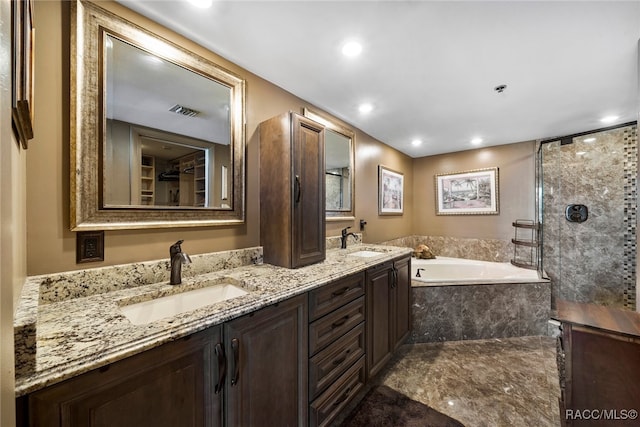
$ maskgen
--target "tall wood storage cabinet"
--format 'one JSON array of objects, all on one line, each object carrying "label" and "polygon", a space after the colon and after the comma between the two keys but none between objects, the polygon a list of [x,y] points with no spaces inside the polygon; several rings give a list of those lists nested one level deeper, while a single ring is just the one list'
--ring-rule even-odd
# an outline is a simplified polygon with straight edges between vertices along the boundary
[{"label": "tall wood storage cabinet", "polygon": [[295,268],[315,263],[325,259],[325,187],[324,178],[325,172],[324,129],[322,125],[295,113],[289,112],[260,123],[260,162],[261,244],[264,250],[264,262],[289,268]]}]

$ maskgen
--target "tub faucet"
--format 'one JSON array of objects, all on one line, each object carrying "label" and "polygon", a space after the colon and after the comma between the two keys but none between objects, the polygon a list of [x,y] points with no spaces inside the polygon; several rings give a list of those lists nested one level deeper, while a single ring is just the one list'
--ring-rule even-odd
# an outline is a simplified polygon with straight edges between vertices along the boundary
[{"label": "tub faucet", "polygon": [[181,274],[182,264],[190,264],[191,260],[188,254],[182,252],[181,245],[183,242],[183,240],[179,240],[170,247],[170,264],[171,268],[170,279],[170,285],[177,285],[181,284]]},{"label": "tub faucet", "polygon": [[347,247],[347,239],[349,235],[353,236],[355,239],[356,235],[354,233],[350,232],[349,233],[346,231],[352,227],[347,227],[341,230],[341,249],[346,249]]},{"label": "tub faucet", "polygon": [[425,269],[423,268],[418,268],[416,272],[415,278],[420,278],[421,276],[420,271],[425,271]]}]

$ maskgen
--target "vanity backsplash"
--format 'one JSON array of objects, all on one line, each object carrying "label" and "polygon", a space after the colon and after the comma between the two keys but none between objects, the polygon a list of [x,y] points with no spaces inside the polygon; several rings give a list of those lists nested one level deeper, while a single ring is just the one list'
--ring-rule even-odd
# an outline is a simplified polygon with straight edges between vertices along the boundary
[{"label": "vanity backsplash", "polygon": [[[103,267],[77,271],[67,272],[30,277],[29,281],[39,282],[39,304],[47,304],[151,284],[169,280],[170,269],[168,256],[167,259]],[[183,277],[190,277],[202,274],[254,264],[263,264],[262,246],[249,248],[194,255],[190,255],[191,263],[183,266]]]},{"label": "vanity backsplash", "polygon": [[[169,262],[169,256],[166,259],[110,266],[36,276],[32,276],[28,279],[32,284],[39,283],[39,292],[38,304],[47,304],[151,284],[169,280],[170,269]],[[182,267],[182,277],[190,277],[222,270],[263,263],[263,251],[261,246],[248,248],[194,255],[190,255],[191,263]],[[332,236],[326,238],[326,249],[335,249],[340,248],[341,236]],[[348,245],[362,243],[362,233],[356,233],[355,237],[350,237]]]}]

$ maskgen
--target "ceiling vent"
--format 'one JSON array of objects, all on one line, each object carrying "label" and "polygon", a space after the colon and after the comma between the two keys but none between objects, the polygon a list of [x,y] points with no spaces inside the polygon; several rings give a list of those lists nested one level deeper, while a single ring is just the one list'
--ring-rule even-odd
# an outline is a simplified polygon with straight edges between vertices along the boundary
[{"label": "ceiling vent", "polygon": [[200,112],[183,106],[178,104],[175,105],[169,109],[169,111],[182,115],[190,117],[194,117],[200,113]]}]

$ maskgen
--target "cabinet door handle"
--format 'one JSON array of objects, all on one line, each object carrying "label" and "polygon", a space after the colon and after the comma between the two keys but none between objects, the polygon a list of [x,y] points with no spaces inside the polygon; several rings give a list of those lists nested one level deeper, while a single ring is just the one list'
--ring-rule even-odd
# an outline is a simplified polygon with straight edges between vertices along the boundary
[{"label": "cabinet door handle", "polygon": [[335,297],[340,296],[346,293],[350,288],[351,287],[347,286],[337,291],[332,292],[332,297]]},{"label": "cabinet door handle", "polygon": [[349,318],[351,316],[347,315],[345,316],[339,320],[336,321],[332,323],[331,327],[334,329],[338,327],[343,325]]},{"label": "cabinet door handle", "polygon": [[299,175],[296,175],[295,178],[295,185],[296,183],[295,192],[295,203],[299,203],[301,198],[301,184]]},{"label": "cabinet door handle", "polygon": [[231,384],[232,386],[236,385],[239,379],[239,340],[235,338],[231,340],[231,345],[233,353],[233,358],[234,364],[233,371],[233,375],[231,379]]},{"label": "cabinet door handle", "polygon": [[394,266],[392,269],[392,282],[391,287],[394,288],[397,286],[398,276],[398,272],[396,267]]},{"label": "cabinet door handle", "polygon": [[226,377],[226,358],[224,348],[221,343],[217,343],[215,347],[215,353],[217,357],[219,381],[214,390],[215,394],[217,394],[221,392],[224,386],[225,381]]}]

